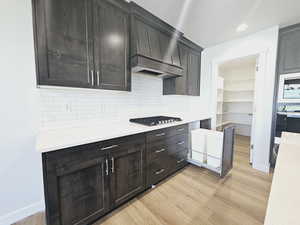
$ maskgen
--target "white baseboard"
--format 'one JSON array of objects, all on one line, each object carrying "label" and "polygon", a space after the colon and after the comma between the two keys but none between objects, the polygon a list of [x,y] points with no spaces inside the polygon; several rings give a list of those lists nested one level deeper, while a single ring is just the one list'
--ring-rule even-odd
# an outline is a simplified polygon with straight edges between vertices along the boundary
[{"label": "white baseboard", "polygon": [[45,209],[44,202],[42,201],[35,203],[25,207],[17,210],[5,215],[1,216],[0,217],[0,225],[10,225],[29,216],[33,215],[38,212],[46,210]]}]

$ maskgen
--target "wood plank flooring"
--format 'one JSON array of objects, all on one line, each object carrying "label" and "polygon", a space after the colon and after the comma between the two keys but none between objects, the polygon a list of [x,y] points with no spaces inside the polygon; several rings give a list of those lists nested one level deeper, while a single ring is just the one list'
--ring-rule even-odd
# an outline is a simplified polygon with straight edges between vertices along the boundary
[{"label": "wood plank flooring", "polygon": [[[235,146],[234,168],[228,176],[223,179],[221,179],[211,172],[194,166],[189,166],[153,189],[134,199],[128,203],[92,225],[199,225],[263,225],[272,178],[272,174],[268,175],[252,169],[249,163],[249,148],[250,142],[248,137],[237,136]],[[16,225],[44,225],[44,214],[40,213],[15,224]]]}]

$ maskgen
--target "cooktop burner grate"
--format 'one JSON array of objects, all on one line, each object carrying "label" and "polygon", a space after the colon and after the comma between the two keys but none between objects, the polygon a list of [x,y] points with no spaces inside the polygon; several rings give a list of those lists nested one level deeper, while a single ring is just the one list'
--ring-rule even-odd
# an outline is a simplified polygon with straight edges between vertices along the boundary
[{"label": "cooktop burner grate", "polygon": [[180,118],[175,117],[159,116],[153,116],[155,117],[150,117],[140,118],[130,119],[130,122],[136,123],[148,126],[152,126],[166,124],[181,121],[183,120]]}]

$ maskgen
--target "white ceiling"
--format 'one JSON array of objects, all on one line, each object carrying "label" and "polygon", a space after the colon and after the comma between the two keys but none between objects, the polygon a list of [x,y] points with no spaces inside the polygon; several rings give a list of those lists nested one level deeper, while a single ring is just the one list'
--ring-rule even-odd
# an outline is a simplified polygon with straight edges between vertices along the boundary
[{"label": "white ceiling", "polygon": [[[179,28],[191,39],[204,47],[208,47],[262,30],[276,25],[285,26],[300,22],[300,0],[162,0],[134,0],[139,4],[172,25]],[[240,33],[236,33],[236,27],[242,23],[246,23],[249,27],[247,31]]]}]

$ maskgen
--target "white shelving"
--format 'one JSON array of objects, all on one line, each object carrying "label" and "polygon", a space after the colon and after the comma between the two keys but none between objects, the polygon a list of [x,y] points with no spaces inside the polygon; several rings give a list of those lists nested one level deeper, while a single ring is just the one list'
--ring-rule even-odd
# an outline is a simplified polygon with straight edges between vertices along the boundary
[{"label": "white shelving", "polygon": [[[218,106],[216,118],[217,118],[217,127],[221,128],[229,124],[235,125],[236,129],[236,133],[247,136],[251,136],[251,126],[253,118],[254,95],[255,93],[255,63],[252,67],[250,64],[247,68],[238,68],[240,69],[226,67],[226,69],[218,71],[223,82],[222,94],[223,98],[221,101],[219,93],[218,95]],[[218,94],[219,92],[219,86],[218,88]]]}]

